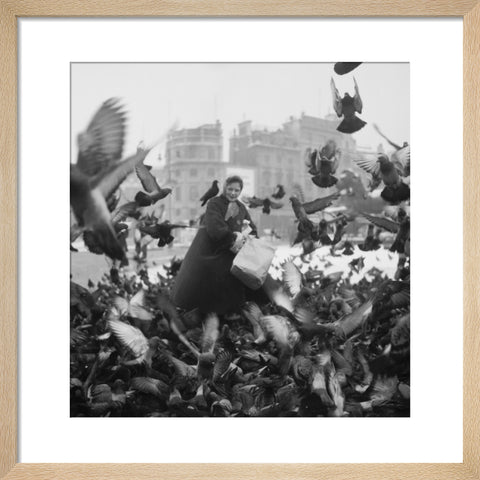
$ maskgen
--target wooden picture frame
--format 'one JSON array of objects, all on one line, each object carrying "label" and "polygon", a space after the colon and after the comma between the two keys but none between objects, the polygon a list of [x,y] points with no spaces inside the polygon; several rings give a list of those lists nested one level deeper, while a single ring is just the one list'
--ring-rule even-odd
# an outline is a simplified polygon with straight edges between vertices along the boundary
[{"label": "wooden picture frame", "polygon": [[[247,0],[240,2],[218,2],[214,0],[179,2],[173,0],[132,2],[113,0],[75,2],[71,0],[0,0],[0,153],[0,194],[2,222],[0,229],[0,297],[2,317],[0,321],[0,477],[8,479],[41,478],[81,478],[144,479],[165,478],[174,479],[281,478],[304,479],[318,477],[364,479],[371,478],[396,479],[480,479],[480,416],[479,387],[480,329],[478,325],[480,264],[478,260],[480,243],[478,232],[480,213],[479,191],[480,169],[477,165],[480,142],[480,3],[476,0],[426,0],[422,2],[411,0],[356,0],[347,4],[339,0],[324,2],[309,0],[299,3],[271,0]],[[174,464],[33,464],[17,463],[17,182],[17,19],[24,17],[146,17],[150,16],[243,17],[281,16],[306,17],[391,17],[400,16],[441,17],[452,16],[463,17],[464,39],[463,48],[464,82],[464,356],[463,463],[449,464]]]}]

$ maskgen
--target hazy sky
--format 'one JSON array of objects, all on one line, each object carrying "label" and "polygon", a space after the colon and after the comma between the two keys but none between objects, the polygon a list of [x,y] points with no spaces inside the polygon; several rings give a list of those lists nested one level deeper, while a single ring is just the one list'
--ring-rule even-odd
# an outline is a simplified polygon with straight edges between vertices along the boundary
[{"label": "hazy sky", "polygon": [[[332,76],[342,97],[347,90],[352,96],[354,92],[353,76],[357,79],[363,103],[363,111],[360,117],[368,123],[361,131],[353,134],[358,146],[376,148],[383,140],[371,126],[375,122],[397,144],[410,140],[410,80],[409,65],[405,63],[364,63],[348,75],[335,75],[332,63],[166,63],[136,64],[132,63],[88,64],[72,64],[72,158],[76,158],[76,135],[86,128],[93,114],[103,101],[111,97],[121,97],[129,116],[125,154],[132,152],[141,139],[148,144],[161,138],[175,122],[181,128],[196,127],[219,119],[223,126],[225,150],[223,159],[227,159],[228,139],[239,122],[249,119],[256,125],[277,130],[291,115],[298,117],[303,112],[308,115],[323,116],[333,111],[330,81]],[[164,140],[152,153],[146,163],[153,163],[159,152],[164,153]]]}]

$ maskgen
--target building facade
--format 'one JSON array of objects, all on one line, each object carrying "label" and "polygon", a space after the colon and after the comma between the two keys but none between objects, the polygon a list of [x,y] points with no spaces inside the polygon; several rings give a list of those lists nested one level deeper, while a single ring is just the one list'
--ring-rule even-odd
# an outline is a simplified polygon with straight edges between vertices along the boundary
[{"label": "building facade", "polygon": [[261,209],[255,209],[255,219],[260,230],[274,229],[283,236],[292,237],[293,213],[288,198],[294,193],[302,192],[306,201],[337,191],[335,187],[320,190],[312,181],[307,171],[305,153],[307,148],[316,149],[325,145],[328,140],[334,140],[342,152],[337,172],[353,167],[353,160],[356,150],[356,143],[351,136],[338,132],[336,128],[339,122],[335,115],[319,118],[302,114],[299,118],[292,117],[277,130],[273,131],[253,126],[251,121],[245,121],[239,124],[230,141],[229,161],[231,165],[246,166],[254,169],[257,182],[256,196],[263,198],[272,194],[278,184],[283,185],[287,193],[283,199],[284,207],[278,210],[273,210],[269,215],[261,214]]},{"label": "building facade", "polygon": [[167,217],[174,221],[187,221],[197,219],[202,211],[199,199],[208,189],[216,178],[221,183],[225,177],[225,162],[222,162],[223,154],[223,136],[221,124],[218,120],[215,124],[206,124],[196,128],[175,130],[170,132],[166,145],[165,159],[166,163],[165,167],[166,181],[172,188],[172,194],[166,199]]},{"label": "building facade", "polygon": [[[306,201],[333,193],[337,189],[320,189],[314,185],[305,165],[305,152],[307,148],[318,149],[331,139],[335,140],[342,153],[337,174],[346,168],[353,169],[353,157],[359,154],[354,138],[336,131],[339,120],[334,116],[319,118],[302,114],[299,118],[292,117],[278,129],[274,131],[254,126],[251,121],[241,122],[229,140],[228,162],[223,162],[223,134],[221,122],[171,131],[166,142],[164,168],[151,170],[163,187],[169,185],[173,193],[160,203],[165,206],[163,218],[175,222],[188,222],[198,219],[205,210],[199,200],[212,184],[213,180],[218,180],[220,189],[226,177],[238,173],[244,180],[244,196],[268,197],[272,194],[279,183],[285,187],[286,195],[281,201],[285,205],[276,211],[272,209],[269,215],[263,214],[261,208],[251,209],[250,213],[261,235],[273,230],[285,240],[290,239],[296,230],[289,198],[293,194],[303,194]],[[126,198],[131,199],[141,186],[133,174],[128,181]]]}]

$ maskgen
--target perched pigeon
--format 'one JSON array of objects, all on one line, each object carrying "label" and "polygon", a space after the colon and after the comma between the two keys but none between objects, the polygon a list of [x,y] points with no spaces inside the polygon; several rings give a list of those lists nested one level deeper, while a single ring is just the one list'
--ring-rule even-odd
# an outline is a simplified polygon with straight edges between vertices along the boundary
[{"label": "perched pigeon", "polygon": [[202,208],[211,198],[216,197],[219,192],[218,181],[219,180],[214,180],[211,186],[200,199]]}]

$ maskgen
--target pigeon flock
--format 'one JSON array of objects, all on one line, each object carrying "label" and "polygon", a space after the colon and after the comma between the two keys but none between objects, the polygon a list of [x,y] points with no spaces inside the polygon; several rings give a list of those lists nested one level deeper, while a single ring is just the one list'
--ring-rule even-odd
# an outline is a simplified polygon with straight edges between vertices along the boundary
[{"label": "pigeon flock", "polygon": [[[279,184],[268,198],[249,197],[241,199],[251,208],[260,208],[265,216],[274,209],[287,208],[285,199],[290,200],[296,232],[292,245],[298,245],[300,253],[273,264],[264,286],[266,303],[247,302],[240,311],[221,316],[212,311],[204,318],[196,311],[182,311],[173,304],[169,295],[182,261],[174,257],[154,279],[141,261],[135,274],[127,274],[122,267],[128,263],[126,238],[132,229],[139,239],[157,240],[160,248],[172,243],[175,229],[197,227],[163,219],[154,210],[172,190],[159,184],[144,161],[152,147],[139,146],[133,155],[123,156],[127,116],[119,100],[110,98],[100,106],[84,132],[78,135],[78,159],[71,167],[71,206],[75,221],[71,228],[71,255],[75,255],[74,241],[81,238],[89,252],[111,258],[111,268],[96,285],[89,281],[87,288],[70,281],[70,416],[75,417],[287,417],[324,416],[329,417],[410,416],[410,146],[392,143],[375,124],[376,131],[394,148],[394,154],[354,160],[369,175],[369,191],[379,191],[384,207],[381,213],[344,209],[341,214],[328,213],[328,207],[345,205],[348,192],[336,189],[345,175],[337,173],[341,151],[333,140],[305,152],[306,169],[318,191],[318,198],[306,199],[299,187],[290,191]],[[366,125],[355,113],[362,113],[362,103],[355,79],[355,95],[340,97],[332,79],[333,105],[341,121],[338,130],[350,134]],[[398,260],[395,274],[388,276],[378,267],[365,271],[365,256],[383,252]],[[348,257],[348,270],[327,273],[312,260],[319,249],[328,251],[326,258]],[[129,174],[136,174],[142,186],[132,201],[119,206],[119,187]],[[366,231],[361,239],[348,237],[345,231],[353,221],[360,221]],[[336,75],[347,75],[361,63],[339,62],[333,67]],[[220,192],[217,179],[199,201],[203,206]]]}]

